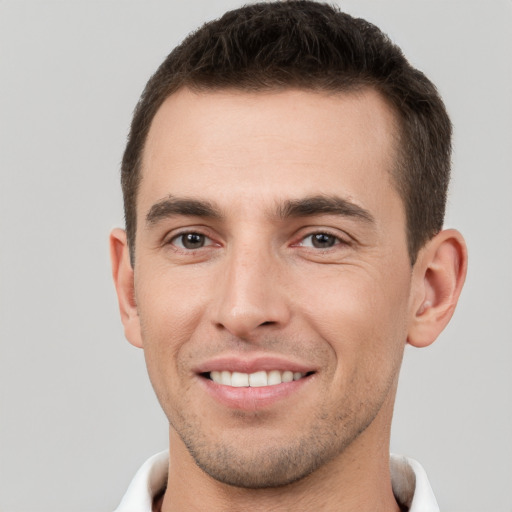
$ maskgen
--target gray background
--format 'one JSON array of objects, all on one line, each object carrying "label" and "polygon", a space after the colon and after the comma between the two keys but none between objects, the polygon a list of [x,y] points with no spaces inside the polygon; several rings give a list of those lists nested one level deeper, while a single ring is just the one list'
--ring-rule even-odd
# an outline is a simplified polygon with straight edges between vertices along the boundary
[{"label": "gray background", "polygon": [[[132,110],[147,78],[173,46],[200,23],[240,4],[236,1],[63,1],[6,0],[0,2],[0,495],[1,511],[108,511],[115,507],[135,470],[149,455],[167,446],[167,425],[148,383],[142,353],[124,341],[110,275],[107,246],[108,230],[122,223],[118,169]],[[466,236],[470,252],[470,268],[466,287],[452,323],[431,349],[407,349],[398,397],[391,450],[418,458],[426,468],[443,511],[458,512],[512,512],[512,390],[510,317],[512,312],[512,181],[511,177],[512,107],[512,1],[350,1],[341,3],[347,11],[375,22],[401,46],[411,61],[437,83],[455,123],[454,178],[446,225],[458,227]]]}]

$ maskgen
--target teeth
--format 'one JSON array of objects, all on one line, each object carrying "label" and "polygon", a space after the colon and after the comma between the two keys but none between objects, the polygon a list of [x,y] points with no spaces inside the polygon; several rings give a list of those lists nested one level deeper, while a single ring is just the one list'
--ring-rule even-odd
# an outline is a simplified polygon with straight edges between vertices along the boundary
[{"label": "teeth", "polygon": [[275,370],[269,371],[260,371],[250,374],[238,372],[233,372],[225,371],[214,371],[210,372],[210,377],[215,383],[235,387],[259,387],[276,385],[300,379],[306,375],[300,372],[284,371]]},{"label": "teeth", "polygon": [[290,371],[284,371],[282,375],[282,381],[285,382],[289,382],[293,381],[294,374]]},{"label": "teeth", "polygon": [[231,386],[236,387],[248,387],[249,385],[249,375],[244,373],[237,372],[233,372],[231,376]]},{"label": "teeth", "polygon": [[282,374],[279,370],[274,370],[267,373],[268,383],[268,385],[274,385],[282,383]]},{"label": "teeth", "polygon": [[248,375],[248,382],[250,387],[260,387],[267,386],[268,384],[267,372],[263,371],[259,371]]}]

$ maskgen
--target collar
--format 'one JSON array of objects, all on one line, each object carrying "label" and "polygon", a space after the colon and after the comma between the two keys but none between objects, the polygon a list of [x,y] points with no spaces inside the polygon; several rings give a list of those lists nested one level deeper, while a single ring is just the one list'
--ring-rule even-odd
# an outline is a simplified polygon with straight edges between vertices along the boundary
[{"label": "collar", "polygon": [[420,463],[413,459],[398,455],[390,454],[390,465],[392,488],[397,502],[409,512],[439,512],[439,508],[426,474]]},{"label": "collar", "polygon": [[[438,506],[426,474],[421,465],[413,459],[397,455],[391,454],[390,459],[391,478],[393,491],[398,502],[409,512],[439,512]],[[119,506],[114,512],[152,512],[153,497],[165,487],[167,481],[169,458],[168,451],[163,451],[153,456],[146,461],[135,475]]]}]

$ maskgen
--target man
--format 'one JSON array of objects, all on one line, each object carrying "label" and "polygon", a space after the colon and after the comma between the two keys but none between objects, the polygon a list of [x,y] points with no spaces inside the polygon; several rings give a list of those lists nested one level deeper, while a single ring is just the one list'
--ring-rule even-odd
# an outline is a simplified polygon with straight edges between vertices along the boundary
[{"label": "man", "polygon": [[144,351],[150,379],[169,422],[170,450],[151,458],[136,475],[118,511],[240,511],[428,511],[439,510],[425,475],[418,462],[389,454],[390,422],[405,343],[422,348],[432,343],[451,318],[464,281],[467,257],[463,237],[455,230],[442,230],[449,171],[451,124],[435,88],[376,27],[321,3],[298,1],[256,4],[228,13],[192,34],[168,57],[148,83],[135,112],[121,170],[127,231],[115,229],[110,237],[113,271],[126,338]]}]

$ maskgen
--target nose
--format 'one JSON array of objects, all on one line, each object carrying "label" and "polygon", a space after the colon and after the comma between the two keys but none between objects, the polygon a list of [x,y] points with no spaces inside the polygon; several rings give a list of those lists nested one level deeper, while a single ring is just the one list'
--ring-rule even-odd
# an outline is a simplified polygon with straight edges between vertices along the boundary
[{"label": "nose", "polygon": [[233,248],[230,255],[226,257],[223,273],[216,298],[215,321],[217,328],[225,330],[239,339],[252,340],[263,330],[274,330],[284,327],[290,319],[290,312],[279,262],[277,258],[272,256],[268,250],[262,249],[256,251],[248,247],[237,250]]}]

